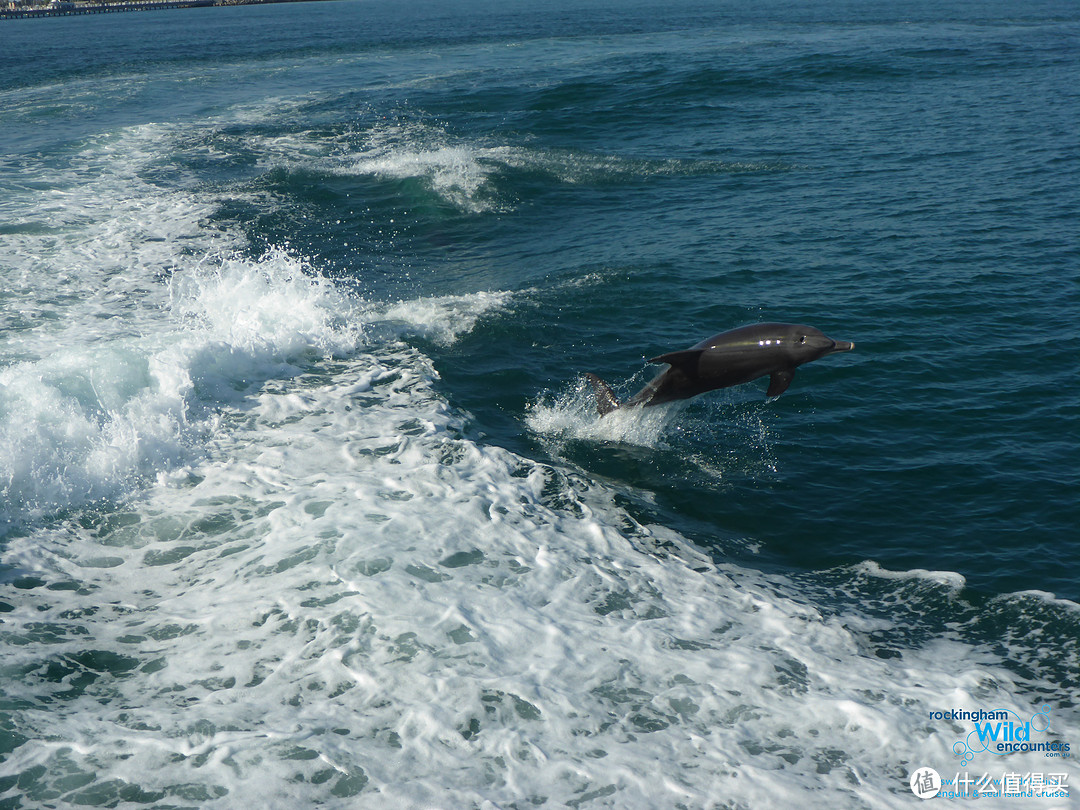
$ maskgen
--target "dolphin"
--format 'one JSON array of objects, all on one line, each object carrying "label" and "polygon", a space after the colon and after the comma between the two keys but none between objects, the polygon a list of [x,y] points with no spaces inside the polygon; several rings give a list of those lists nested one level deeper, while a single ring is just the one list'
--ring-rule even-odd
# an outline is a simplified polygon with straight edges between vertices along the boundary
[{"label": "dolphin", "polygon": [[684,350],[672,352],[650,359],[649,363],[667,363],[670,367],[658,375],[640,391],[624,403],[620,403],[610,386],[594,374],[585,374],[594,391],[600,416],[622,407],[638,405],[652,406],[695,396],[708,391],[742,384],[767,375],[771,378],[766,397],[777,397],[790,386],[796,367],[833,353],[851,351],[854,347],[853,342],[832,340],[816,328],[798,324],[778,323],[759,323],[745,326],[715,335]]}]

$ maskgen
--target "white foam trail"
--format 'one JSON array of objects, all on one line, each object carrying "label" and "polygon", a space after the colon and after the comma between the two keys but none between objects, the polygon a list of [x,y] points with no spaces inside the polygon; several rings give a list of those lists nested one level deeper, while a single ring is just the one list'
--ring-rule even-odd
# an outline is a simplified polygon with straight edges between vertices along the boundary
[{"label": "white foam trail", "polygon": [[[7,559],[47,582],[78,581],[83,590],[32,588],[4,622],[30,637],[47,625],[53,642],[11,647],[5,665],[31,674],[13,681],[8,700],[23,701],[19,717],[40,732],[11,752],[13,774],[44,764],[42,785],[85,773],[87,787],[62,793],[68,801],[85,800],[82,791],[133,790],[197,802],[204,807],[358,802],[373,808],[586,803],[634,808],[706,805],[720,794],[735,805],[794,804],[820,790],[838,807],[909,807],[905,776],[916,763],[951,763],[954,730],[927,722],[928,710],[982,705],[1025,711],[1017,679],[966,645],[946,639],[888,660],[864,654],[861,639],[869,625],[856,614],[823,615],[780,578],[713,563],[670,529],[637,523],[604,487],[460,437],[466,422],[434,392],[435,371],[425,356],[400,344],[375,356],[359,355],[329,378],[319,368],[263,390],[241,421],[215,438],[210,457],[95,528],[75,525],[14,540]],[[55,684],[41,679],[46,660],[95,677]],[[1046,770],[1036,756],[1016,755],[1009,767]],[[69,689],[68,699],[37,706],[34,696]],[[1080,728],[1068,715],[1053,719],[1066,739]],[[665,762],[660,777],[642,765]],[[86,659],[86,638],[101,652]]]},{"label": "white foam trail", "polygon": [[913,569],[902,571],[893,571],[884,568],[874,561],[865,561],[854,566],[854,571],[864,575],[882,579],[905,580],[924,580],[945,586],[958,594],[966,585],[966,580],[960,573],[945,571],[933,571],[921,569]]},{"label": "white foam trail", "polygon": [[241,403],[264,381],[294,377],[315,361],[349,356],[363,345],[368,329],[387,339],[418,335],[447,346],[470,329],[483,314],[508,302],[509,294],[493,293],[402,301],[388,307],[352,299],[283,251],[272,251],[258,261],[232,257],[209,259],[174,275],[168,286],[167,303],[155,335],[111,340],[100,347],[62,351],[45,360],[20,362],[0,371],[0,472],[0,492],[6,505],[0,515],[6,522],[117,496],[143,479],[200,456],[198,446],[217,426],[217,407]]},{"label": "white foam trail", "polygon": [[517,201],[500,189],[500,177],[511,170],[535,173],[568,185],[638,182],[642,177],[725,173],[769,170],[776,167],[678,159],[637,159],[620,156],[545,149],[462,139],[437,126],[421,123],[378,124],[359,134],[353,133],[328,138],[324,133],[301,132],[262,138],[252,144],[260,151],[263,168],[304,169],[346,176],[358,176],[400,181],[417,180],[445,203],[467,213],[504,212],[512,209]]},{"label": "white foam trail", "polygon": [[[347,297],[286,252],[241,259],[198,223],[206,198],[161,192],[122,172],[98,186],[100,211],[88,204],[75,225],[24,223],[16,238],[45,252],[66,293],[53,296],[32,262],[4,266],[34,305],[2,345],[0,477],[6,519],[60,512],[6,536],[0,577],[19,597],[0,603],[4,707],[0,802],[102,806],[165,804],[206,807],[551,807],[797,806],[818,795],[843,808],[910,808],[907,777],[914,766],[954,764],[955,728],[927,721],[929,710],[995,708],[1029,714],[1031,698],[1061,687],[1032,660],[1028,682],[1001,666],[1002,655],[943,637],[878,658],[864,644],[868,631],[898,628],[850,609],[822,612],[785,578],[717,564],[674,531],[642,523],[619,505],[619,494],[595,480],[467,440],[468,421],[437,394],[433,363],[401,337],[449,343],[511,298],[498,292],[378,305]],[[601,425],[582,388],[533,407],[528,419],[539,435],[661,445],[671,409],[652,409]],[[102,212],[123,192],[146,198],[127,210],[180,221],[141,224],[133,248]],[[1007,764],[1021,773],[1059,769],[1078,779],[1075,762],[1018,753]],[[1053,733],[1070,742],[1080,737],[1075,709],[1053,714]],[[914,573],[905,586],[956,585],[948,575]],[[118,494],[124,502],[64,514],[64,509]],[[59,341],[80,323],[94,326],[87,340]],[[152,144],[165,130],[133,132]],[[865,574],[888,583],[872,564]]]},{"label": "white foam trail", "polygon": [[98,338],[91,347],[63,349],[44,359],[17,363],[0,371],[0,491],[5,505],[0,515],[6,522],[119,495],[140,479],[187,460],[196,444],[214,425],[212,406],[241,398],[253,382],[293,374],[311,360],[353,350],[361,342],[361,326],[349,322],[346,301],[328,283],[305,274],[301,264],[280,253],[272,253],[258,263],[233,259],[179,274],[170,286],[170,307],[157,325],[157,334],[138,337]]},{"label": "white foam trail", "polygon": [[225,345],[230,353],[272,357],[296,355],[311,351],[330,356],[355,349],[362,342],[363,324],[358,318],[358,307],[328,281],[318,276],[303,262],[280,250],[272,250],[257,262],[236,258],[227,258],[195,271],[175,275],[170,285],[171,314],[198,331]]},{"label": "white foam trail", "polygon": [[212,194],[150,184],[145,178],[161,155],[191,136],[180,127],[147,124],[93,140],[63,163],[45,168],[27,161],[8,176],[10,194],[0,196],[0,211],[9,226],[0,267],[6,294],[0,303],[0,469],[0,524],[33,520],[56,511],[116,497],[201,455],[201,445],[219,426],[218,407],[242,402],[252,389],[268,379],[292,377],[312,362],[352,354],[363,344],[368,326],[384,340],[416,335],[446,345],[470,329],[485,312],[505,304],[509,296],[492,292],[375,306],[343,294],[301,260],[277,249],[254,261],[234,250],[243,242],[233,233],[203,226],[218,204]]},{"label": "white foam trail", "polygon": [[443,146],[425,150],[410,150],[394,149],[387,154],[359,157],[343,170],[351,174],[365,174],[394,179],[421,178],[428,182],[434,192],[459,208],[475,212],[492,210],[498,207],[497,201],[482,198],[481,192],[488,189],[492,165],[483,163],[483,155],[464,147]]}]

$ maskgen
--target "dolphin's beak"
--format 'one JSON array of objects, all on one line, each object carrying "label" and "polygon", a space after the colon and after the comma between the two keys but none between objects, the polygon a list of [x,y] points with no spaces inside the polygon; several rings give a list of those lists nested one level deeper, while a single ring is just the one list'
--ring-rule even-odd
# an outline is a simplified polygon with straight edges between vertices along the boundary
[{"label": "dolphin's beak", "polygon": [[855,343],[848,341],[833,341],[833,348],[830,353],[851,351],[854,347]]}]

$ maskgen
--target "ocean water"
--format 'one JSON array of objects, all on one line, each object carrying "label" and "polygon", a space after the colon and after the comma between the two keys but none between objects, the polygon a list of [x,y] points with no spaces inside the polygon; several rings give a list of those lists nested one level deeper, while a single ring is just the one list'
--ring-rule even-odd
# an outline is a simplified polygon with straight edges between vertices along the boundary
[{"label": "ocean water", "polygon": [[[980,794],[977,807],[1075,807],[1080,739],[1080,385],[1080,10],[1073,2],[569,2],[345,1],[0,22],[0,807],[245,808],[894,808],[918,804],[908,778],[923,767],[940,771],[946,801],[962,776],[1060,787],[1028,799]],[[784,396],[767,401],[761,381],[662,407],[598,417],[583,373],[595,371],[627,395],[657,370],[645,360],[747,322],[806,322],[857,348],[803,367]],[[943,712],[1004,711],[1040,750],[998,753],[1009,730]]]}]

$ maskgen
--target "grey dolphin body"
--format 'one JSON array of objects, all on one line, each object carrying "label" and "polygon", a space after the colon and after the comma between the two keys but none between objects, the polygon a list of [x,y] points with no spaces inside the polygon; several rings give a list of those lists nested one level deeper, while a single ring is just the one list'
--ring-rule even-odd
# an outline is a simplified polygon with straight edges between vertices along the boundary
[{"label": "grey dolphin body", "polygon": [[855,347],[852,342],[832,340],[815,328],[803,325],[780,323],[762,323],[745,326],[715,335],[685,350],[668,353],[651,359],[650,363],[667,363],[670,367],[658,375],[639,392],[624,403],[620,403],[609,385],[594,374],[585,375],[593,386],[599,413],[604,415],[620,407],[636,405],[650,406],[692,397],[704,392],[745,383],[766,375],[771,376],[766,396],[777,397],[787,389],[798,366],[836,352],[849,351]]}]

